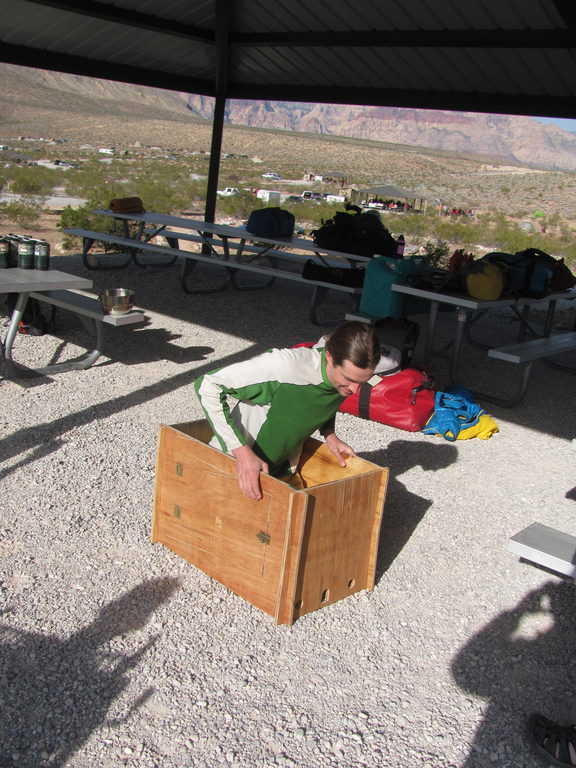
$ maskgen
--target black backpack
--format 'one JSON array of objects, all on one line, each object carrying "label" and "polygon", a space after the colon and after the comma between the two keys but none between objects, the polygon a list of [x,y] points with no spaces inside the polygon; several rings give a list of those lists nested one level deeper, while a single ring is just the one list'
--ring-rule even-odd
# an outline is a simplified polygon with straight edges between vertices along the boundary
[{"label": "black backpack", "polygon": [[352,213],[339,211],[330,219],[323,222],[320,228],[311,232],[315,244],[322,248],[363,256],[371,257],[375,254],[398,258],[397,243],[389,231],[382,223],[378,215],[360,212]]},{"label": "black backpack", "polygon": [[501,267],[505,276],[505,283],[502,297],[531,297],[540,298],[550,293],[553,274],[556,263],[554,258],[534,248],[512,254],[501,252],[492,252],[485,255],[483,260]]},{"label": "black backpack", "polygon": [[246,225],[246,229],[249,233],[266,237],[290,237],[294,234],[295,218],[292,213],[279,207],[267,207],[269,208],[256,209],[251,212]]}]

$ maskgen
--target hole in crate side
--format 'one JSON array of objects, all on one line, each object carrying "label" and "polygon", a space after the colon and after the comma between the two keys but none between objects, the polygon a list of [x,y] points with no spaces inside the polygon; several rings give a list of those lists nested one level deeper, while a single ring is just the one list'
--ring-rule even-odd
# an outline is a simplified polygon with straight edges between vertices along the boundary
[{"label": "hole in crate side", "polygon": [[301,609],[303,605],[303,601],[300,599],[301,600],[297,600],[294,605],[295,609],[297,610]]},{"label": "hole in crate side", "polygon": [[352,578],[348,581],[348,585],[347,585],[350,589],[354,587],[356,582],[354,578]]},{"label": "hole in crate side", "polygon": [[330,596],[330,592],[329,588],[327,588],[322,591],[320,603],[325,603],[329,601]]}]

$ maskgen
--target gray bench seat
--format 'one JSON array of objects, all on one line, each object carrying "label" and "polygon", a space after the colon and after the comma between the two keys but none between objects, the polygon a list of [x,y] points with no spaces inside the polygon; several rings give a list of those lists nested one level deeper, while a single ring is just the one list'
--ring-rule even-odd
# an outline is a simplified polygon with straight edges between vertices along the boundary
[{"label": "gray bench seat", "polygon": [[481,398],[502,406],[510,407],[520,402],[526,393],[533,362],[542,358],[549,366],[571,373],[576,373],[576,368],[555,363],[550,358],[569,351],[576,350],[576,332],[569,332],[543,338],[539,338],[489,349],[487,353],[488,357],[510,363],[522,366],[521,382],[516,394],[512,398],[505,400],[476,393]]},{"label": "gray bench seat", "polygon": [[[82,259],[85,267],[92,270],[101,269],[125,269],[133,260],[139,267],[158,266],[172,266],[178,258],[177,254],[171,253],[167,247],[157,246],[146,242],[133,239],[128,237],[88,230],[73,228],[63,229],[63,233],[76,237],[82,238]],[[121,253],[126,253],[126,258],[119,263],[107,263],[103,265],[98,265],[96,258],[89,253],[95,242],[106,243],[119,246]],[[158,262],[143,263],[137,258],[140,251],[145,252],[168,254],[169,259]],[[152,248],[145,248],[148,244]]]},{"label": "gray bench seat", "polygon": [[[180,257],[184,260],[181,277],[181,285],[187,293],[206,293],[221,290],[227,286],[230,281],[240,290],[248,290],[265,287],[270,284],[277,278],[290,280],[311,286],[312,293],[309,305],[309,316],[314,325],[334,324],[330,321],[321,323],[317,315],[317,308],[329,290],[333,290],[346,293],[356,298],[356,305],[363,288],[322,281],[306,279],[298,272],[280,268],[278,264],[280,259],[290,262],[303,262],[311,258],[311,254],[306,255],[293,252],[274,251],[272,256],[269,252],[263,253],[263,258],[270,258],[270,264],[261,264],[256,261],[228,259],[218,256],[187,251],[178,248],[145,241],[138,241],[120,236],[79,229],[65,229],[64,233],[84,238],[84,243],[82,255],[85,266],[90,268],[87,258],[90,247],[96,241],[108,242],[124,249],[131,256],[123,266],[127,265],[136,252],[170,255],[173,260]],[[224,267],[227,271],[226,281],[216,288],[202,289],[190,289],[187,284],[187,279],[196,263],[202,263]],[[236,275],[239,270],[267,276],[268,281],[257,285],[238,285]],[[253,246],[247,246],[252,254],[259,249]],[[191,232],[185,239],[189,240],[195,237]],[[337,265],[342,267],[342,261]]]},{"label": "gray bench seat", "polygon": [[493,348],[488,351],[488,356],[494,358],[517,364],[524,364],[538,359],[550,357],[571,350],[576,349],[576,332],[569,332],[548,337],[534,339],[497,348]]}]

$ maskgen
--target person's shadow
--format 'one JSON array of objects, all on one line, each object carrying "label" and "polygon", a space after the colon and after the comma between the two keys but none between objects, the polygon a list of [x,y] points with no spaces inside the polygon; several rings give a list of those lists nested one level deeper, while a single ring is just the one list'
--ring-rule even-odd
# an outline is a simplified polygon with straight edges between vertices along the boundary
[{"label": "person's shadow", "polygon": [[573,583],[549,581],[541,588],[530,593],[514,608],[499,615],[469,641],[456,656],[452,665],[453,677],[463,690],[490,702],[476,733],[469,755],[460,768],[482,768],[493,765],[527,766],[540,764],[532,752],[527,736],[527,719],[531,713],[538,712],[561,722],[576,722],[576,590]]},{"label": "person's shadow", "polygon": [[[66,639],[12,629],[6,624],[0,624],[0,765],[5,768],[15,765],[19,768],[61,768],[84,743],[93,731],[104,722],[109,707],[129,683],[129,673],[155,642],[156,638],[149,640],[136,653],[126,655],[110,649],[112,639],[143,627],[156,609],[171,596],[179,582],[171,577],[147,581],[102,608],[94,622]],[[150,688],[143,690],[131,706],[130,713],[142,705],[153,692]]]},{"label": "person's shadow", "polygon": [[455,446],[445,442],[439,442],[434,439],[430,442],[413,442],[405,440],[394,440],[381,450],[370,452],[360,451],[360,456],[378,465],[388,467],[390,471],[381,527],[376,573],[376,581],[387,570],[406,544],[429,508],[435,501],[417,495],[408,490],[397,477],[419,465],[424,471],[437,471],[445,468],[457,460],[457,450]]}]

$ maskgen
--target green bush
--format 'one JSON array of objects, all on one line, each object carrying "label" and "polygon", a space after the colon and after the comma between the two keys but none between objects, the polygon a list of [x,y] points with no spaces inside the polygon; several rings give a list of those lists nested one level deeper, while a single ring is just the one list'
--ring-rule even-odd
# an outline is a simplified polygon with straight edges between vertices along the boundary
[{"label": "green bush", "polygon": [[[406,237],[418,238],[430,235],[434,231],[438,218],[437,214],[415,214],[409,213],[396,217],[393,225],[394,231],[399,230]],[[389,218],[384,218],[385,225],[388,226],[387,222]]]},{"label": "green bush", "polygon": [[450,246],[444,240],[437,240],[436,242],[430,241],[426,242],[423,249],[426,263],[433,267],[442,269],[447,267],[450,255]]},{"label": "green bush", "polygon": [[42,211],[42,201],[40,198],[28,197],[22,197],[21,200],[8,203],[0,203],[0,214],[5,217],[16,223],[25,229],[32,229],[36,225],[40,218]]},{"label": "green bush", "polygon": [[54,169],[45,168],[41,166],[13,166],[10,168],[6,169],[6,180],[10,190],[13,194],[41,197],[45,197],[51,193],[54,187],[61,183],[64,172]]},{"label": "green bush", "polygon": [[256,209],[266,207],[264,203],[249,192],[243,191],[237,194],[218,198],[217,205],[217,214],[229,216],[243,220],[247,220],[251,212]]}]

